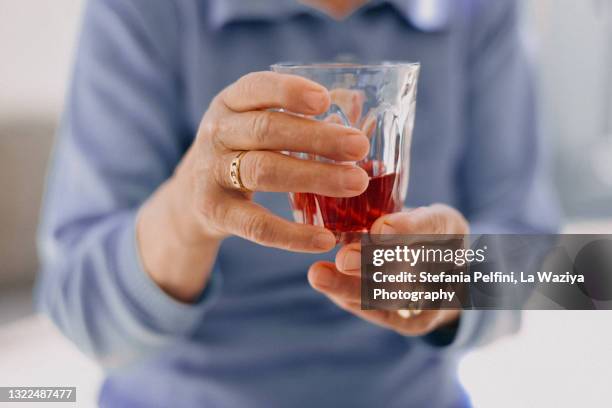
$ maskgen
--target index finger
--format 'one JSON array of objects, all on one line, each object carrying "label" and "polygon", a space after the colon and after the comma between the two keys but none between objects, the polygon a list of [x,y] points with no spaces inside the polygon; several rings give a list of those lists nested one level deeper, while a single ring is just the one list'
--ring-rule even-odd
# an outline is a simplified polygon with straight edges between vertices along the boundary
[{"label": "index finger", "polygon": [[236,112],[244,112],[267,109],[283,109],[294,113],[308,115],[319,115],[327,111],[331,103],[329,93],[325,87],[307,79],[299,76],[269,72],[257,72],[246,75],[224,90],[221,95],[222,100],[227,107]]},{"label": "index finger", "polygon": [[324,253],[333,249],[336,243],[334,235],[329,231],[321,227],[294,223],[274,215],[266,209],[255,203],[247,200],[235,198],[227,200],[224,211],[225,229],[228,233],[238,236],[263,246],[287,250],[292,252],[315,253]]}]

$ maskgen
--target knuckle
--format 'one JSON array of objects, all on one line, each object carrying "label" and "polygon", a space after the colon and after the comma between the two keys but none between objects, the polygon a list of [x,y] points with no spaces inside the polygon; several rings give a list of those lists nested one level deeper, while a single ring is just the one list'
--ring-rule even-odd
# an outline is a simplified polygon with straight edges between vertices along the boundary
[{"label": "knuckle", "polygon": [[256,81],[258,76],[258,73],[252,72],[244,75],[240,78],[237,80],[236,85],[239,89],[243,89],[245,87],[249,87],[252,82]]},{"label": "knuckle", "polygon": [[231,133],[233,120],[232,120],[225,115],[215,119],[213,125],[217,135],[225,135],[229,133]]},{"label": "knuckle", "polygon": [[434,232],[437,233],[444,233],[446,229],[446,224],[444,216],[439,212],[434,212],[431,217],[432,224]]},{"label": "knuckle", "polygon": [[201,217],[213,226],[218,226],[219,221],[225,219],[226,209],[219,202],[219,201],[211,197],[203,196],[196,199],[196,208]]},{"label": "knuckle", "polygon": [[246,237],[251,240],[256,242],[260,242],[271,239],[266,216],[262,214],[252,214],[246,218],[243,227],[243,231]]},{"label": "knuckle", "polygon": [[220,124],[218,119],[216,118],[207,118],[209,119],[203,121],[201,125],[201,132],[202,132],[208,137],[216,137],[220,132]]},{"label": "knuckle", "polygon": [[261,112],[253,116],[252,123],[252,128],[253,136],[255,140],[259,145],[263,145],[267,140],[271,130],[272,122],[272,117],[270,112]]},{"label": "knuckle", "polygon": [[210,144],[216,149],[225,150],[225,145],[224,141],[229,138],[225,135],[231,134],[230,122],[223,116],[219,117],[215,117],[207,118],[201,125],[201,131],[203,138],[200,139],[208,144]]},{"label": "knuckle", "polygon": [[255,72],[251,72],[244,75],[241,79],[244,83],[251,83],[260,81],[266,76],[270,74],[269,72],[263,71],[257,71]]},{"label": "knuckle", "polygon": [[253,95],[259,84],[264,78],[265,73],[259,72],[253,72],[245,75],[238,80],[236,84],[238,93],[242,95]]}]

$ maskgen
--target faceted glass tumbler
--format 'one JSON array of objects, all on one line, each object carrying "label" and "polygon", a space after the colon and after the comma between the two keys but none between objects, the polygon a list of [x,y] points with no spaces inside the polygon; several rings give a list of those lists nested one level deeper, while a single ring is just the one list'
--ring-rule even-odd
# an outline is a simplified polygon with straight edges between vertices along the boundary
[{"label": "faceted glass tumbler", "polygon": [[[381,216],[401,210],[406,197],[408,185],[410,149],[415,117],[417,87],[420,67],[418,63],[384,62],[373,64],[331,63],[301,64],[283,63],[271,66],[274,72],[301,76],[320,84],[330,91],[332,103],[328,112],[313,119],[333,122],[361,129],[370,140],[370,150],[368,156],[356,164],[368,172],[370,180],[367,190],[357,197],[337,198],[308,193],[290,193],[289,197],[296,222],[325,227],[334,233],[338,241],[350,242],[359,238],[360,234],[369,230],[375,220]],[[310,154],[289,152],[292,156],[302,159],[334,162],[328,159]]]}]

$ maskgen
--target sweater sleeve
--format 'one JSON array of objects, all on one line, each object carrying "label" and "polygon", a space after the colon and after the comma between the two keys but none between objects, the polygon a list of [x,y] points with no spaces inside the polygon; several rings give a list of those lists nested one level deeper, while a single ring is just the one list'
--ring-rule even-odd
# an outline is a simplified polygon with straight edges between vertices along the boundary
[{"label": "sweater sleeve", "polygon": [[191,333],[201,321],[213,303],[220,281],[216,265],[210,284],[199,302],[193,305],[179,303],[162,292],[144,271],[140,262],[135,237],[135,223],[139,207],[172,173],[191,139],[182,114],[180,78],[178,64],[179,22],[172,2],[129,0],[90,0],[86,7],[66,109],[58,135],[43,208],[43,220],[39,232],[39,247],[42,269],[37,285],[37,304],[77,346],[109,367],[125,364]]}]

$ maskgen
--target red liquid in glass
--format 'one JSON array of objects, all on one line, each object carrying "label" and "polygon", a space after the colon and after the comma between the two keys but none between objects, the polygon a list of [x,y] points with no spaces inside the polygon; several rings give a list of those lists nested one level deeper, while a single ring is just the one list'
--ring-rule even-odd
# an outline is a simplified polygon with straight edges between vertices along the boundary
[{"label": "red liquid in glass", "polygon": [[358,238],[359,233],[367,232],[375,221],[383,215],[399,211],[402,207],[399,197],[398,186],[398,173],[373,176],[373,174],[381,173],[382,162],[367,162],[361,166],[370,174],[370,182],[365,192],[358,196],[347,198],[335,198],[309,193],[292,193],[292,202],[293,210],[301,215],[302,221],[307,224],[320,225],[320,219],[323,223],[323,227],[333,231],[339,241],[349,242]]}]

